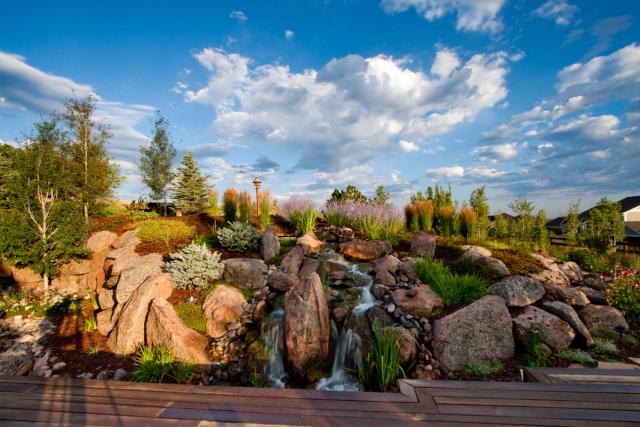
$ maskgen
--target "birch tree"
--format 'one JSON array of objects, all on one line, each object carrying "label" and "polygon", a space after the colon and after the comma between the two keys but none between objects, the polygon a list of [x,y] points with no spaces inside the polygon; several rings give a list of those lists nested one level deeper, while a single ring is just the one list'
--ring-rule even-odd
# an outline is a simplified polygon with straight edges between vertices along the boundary
[{"label": "birch tree", "polygon": [[176,155],[176,151],[169,139],[169,136],[167,131],[168,121],[159,115],[154,123],[153,135],[149,144],[141,147],[140,168],[143,173],[142,181],[151,191],[150,197],[155,200],[162,200],[164,205],[164,216],[167,216],[167,202],[170,184],[174,178],[174,174],[172,168],[172,163]]}]

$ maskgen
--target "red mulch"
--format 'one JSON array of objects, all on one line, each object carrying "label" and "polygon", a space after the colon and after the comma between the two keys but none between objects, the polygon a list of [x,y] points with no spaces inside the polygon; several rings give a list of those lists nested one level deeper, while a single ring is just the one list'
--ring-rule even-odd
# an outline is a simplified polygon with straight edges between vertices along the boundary
[{"label": "red mulch", "polygon": [[202,299],[201,292],[195,289],[173,289],[172,293],[168,300],[168,302],[175,306],[175,305],[187,302],[190,297],[194,297],[199,305],[202,303]]}]

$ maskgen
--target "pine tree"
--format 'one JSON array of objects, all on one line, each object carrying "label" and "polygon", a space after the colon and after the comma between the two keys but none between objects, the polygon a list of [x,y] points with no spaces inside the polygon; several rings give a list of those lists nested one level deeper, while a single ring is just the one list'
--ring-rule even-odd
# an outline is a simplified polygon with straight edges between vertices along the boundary
[{"label": "pine tree", "polygon": [[63,115],[71,137],[67,144],[68,155],[71,160],[70,178],[74,188],[75,198],[81,203],[85,222],[88,223],[90,211],[94,209],[99,201],[111,196],[113,191],[121,182],[117,167],[111,162],[106,149],[106,143],[111,136],[106,127],[95,122],[95,99],[90,95],[84,98],[72,100],[65,105],[66,109]]},{"label": "pine tree", "polygon": [[375,192],[374,203],[378,205],[385,205],[389,203],[390,196],[383,185],[380,185],[376,188]]},{"label": "pine tree", "polygon": [[197,213],[207,209],[209,202],[209,188],[207,184],[207,177],[201,173],[192,153],[188,152],[181,160],[181,166],[178,167],[177,181],[174,188],[174,197],[176,201],[176,208],[184,213]]},{"label": "pine tree", "polygon": [[488,204],[484,185],[473,190],[470,196],[470,205],[475,211],[478,217],[475,229],[475,233],[478,238],[483,239],[487,237],[489,228],[489,219],[488,217],[490,208]]},{"label": "pine tree", "polygon": [[140,163],[140,167],[143,173],[143,182],[150,190],[150,197],[154,200],[162,200],[164,205],[164,216],[167,216],[167,201],[169,190],[169,186],[174,177],[172,169],[172,163],[176,155],[176,150],[169,140],[169,136],[167,131],[168,121],[159,115],[154,123],[153,136],[148,146],[142,146],[140,149],[141,154]]}]

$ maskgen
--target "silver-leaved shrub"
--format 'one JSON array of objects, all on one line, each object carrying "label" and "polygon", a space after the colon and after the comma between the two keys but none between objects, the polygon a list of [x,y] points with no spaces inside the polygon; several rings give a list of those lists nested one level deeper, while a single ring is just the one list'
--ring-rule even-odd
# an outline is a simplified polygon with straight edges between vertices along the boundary
[{"label": "silver-leaved shrub", "polygon": [[191,288],[202,289],[206,287],[209,283],[218,279],[222,276],[224,269],[224,264],[220,262],[220,254],[216,252],[211,253],[205,244],[191,243],[176,253],[170,254],[170,260],[166,266],[166,270],[170,273],[172,281],[173,287],[179,289],[187,289]]},{"label": "silver-leaved shrub", "polygon": [[254,228],[250,224],[243,222],[232,222],[217,231],[218,241],[222,247],[232,251],[242,251],[256,248],[258,244],[259,238]]}]

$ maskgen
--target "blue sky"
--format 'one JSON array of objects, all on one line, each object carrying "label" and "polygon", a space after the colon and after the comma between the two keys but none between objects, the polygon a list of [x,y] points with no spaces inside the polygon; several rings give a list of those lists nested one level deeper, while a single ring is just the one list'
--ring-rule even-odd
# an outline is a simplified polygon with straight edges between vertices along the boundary
[{"label": "blue sky", "polygon": [[0,29],[0,141],[16,144],[40,116],[58,109],[72,93],[98,96],[98,119],[110,124],[113,135],[109,148],[127,179],[116,195],[131,200],[144,192],[136,164],[140,145],[147,140],[155,109],[171,122],[171,136],[181,155],[192,149],[204,171],[221,191],[231,184],[245,190],[257,174],[278,197],[301,193],[322,203],[334,188],[354,184],[371,194],[378,184],[388,186],[397,205],[405,203],[411,193],[439,182],[453,184],[455,198],[463,200],[476,185],[486,185],[493,208],[505,210],[508,202],[521,193],[552,215],[564,213],[570,201],[580,200],[585,208],[604,195],[615,198],[640,193],[640,3],[636,1],[515,0],[247,1],[28,2],[4,0]]}]

